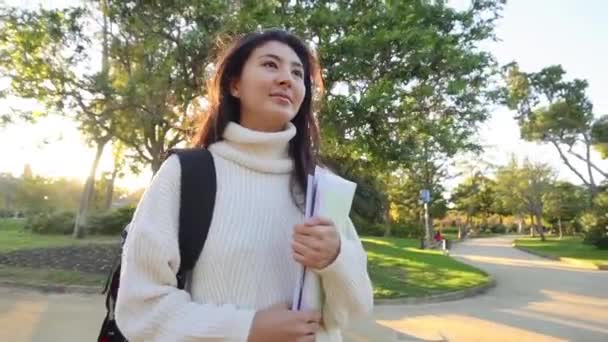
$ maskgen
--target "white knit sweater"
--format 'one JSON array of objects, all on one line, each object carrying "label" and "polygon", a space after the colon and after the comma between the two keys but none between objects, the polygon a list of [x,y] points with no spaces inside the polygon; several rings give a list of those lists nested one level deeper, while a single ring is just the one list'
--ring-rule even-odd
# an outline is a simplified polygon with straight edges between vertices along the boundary
[{"label": "white knit sweater", "polygon": [[[217,191],[214,214],[205,246],[190,278],[189,291],[177,290],[176,275],[180,262],[178,246],[178,225],[180,190],[180,166],[178,158],[173,155],[162,165],[140,202],[132,220],[122,259],[121,287],[117,298],[116,317],[118,326],[130,341],[246,341],[250,330],[255,312],[278,303],[291,303],[298,267],[292,256],[291,242],[294,225],[303,221],[303,215],[293,202],[290,193],[290,174],[294,163],[288,156],[288,143],[296,133],[296,127],[290,124],[285,131],[274,133],[253,131],[231,122],[224,133],[224,140],[209,146],[215,161],[217,177]],[[317,334],[316,341],[341,341],[340,327],[344,326],[350,318],[367,314],[372,310],[373,302],[371,283],[367,272],[367,258],[350,220],[346,218],[343,223],[348,233],[341,236],[341,252],[334,262],[323,270],[318,270],[326,296],[322,315],[326,329]]]}]

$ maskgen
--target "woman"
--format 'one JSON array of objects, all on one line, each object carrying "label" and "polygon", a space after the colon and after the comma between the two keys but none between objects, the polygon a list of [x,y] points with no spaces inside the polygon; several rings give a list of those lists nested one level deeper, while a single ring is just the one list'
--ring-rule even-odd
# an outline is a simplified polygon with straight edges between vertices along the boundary
[{"label": "woman", "polygon": [[[341,228],[324,218],[304,219],[302,204],[306,186],[306,175],[315,169],[318,131],[313,114],[313,87],[320,84],[319,69],[314,56],[300,39],[284,31],[270,30],[246,35],[234,44],[217,63],[217,71],[208,89],[210,105],[207,117],[197,138],[197,146],[209,149],[215,161],[217,176],[217,192],[213,218],[203,251],[191,275],[188,292],[176,289],[176,273],[179,266],[177,227],[179,208],[180,164],[176,156],[169,157],[157,173],[138,206],[133,218],[123,254],[121,284],[116,309],[116,318],[119,327],[130,341],[341,341],[340,329],[352,318],[370,313],[373,305],[372,289],[366,267],[366,255],[350,220],[346,218]],[[302,312],[289,310],[299,263],[320,274],[325,296],[323,312]],[[339,227],[348,233],[339,235]]]}]

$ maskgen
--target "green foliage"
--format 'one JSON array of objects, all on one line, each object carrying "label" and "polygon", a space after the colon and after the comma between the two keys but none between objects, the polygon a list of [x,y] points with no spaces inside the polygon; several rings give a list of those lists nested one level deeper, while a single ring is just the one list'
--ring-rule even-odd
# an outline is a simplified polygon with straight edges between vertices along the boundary
[{"label": "green foliage", "polygon": [[608,158],[608,115],[603,115],[594,122],[591,128],[591,138],[593,142],[595,149],[599,151],[604,159]]},{"label": "green foliage", "polygon": [[[48,213],[58,211],[76,211],[79,199],[83,190],[83,186],[82,181],[75,179],[43,177],[42,176],[20,177],[14,177],[8,174],[0,174],[0,216],[12,217],[15,213],[19,213],[27,215],[33,215],[39,213]],[[107,193],[108,180],[104,178],[101,182],[97,182],[94,199],[90,207],[95,210],[103,210],[105,205]],[[122,196],[126,194],[126,189],[115,188],[114,193],[118,196]]]},{"label": "green foliage", "polygon": [[107,235],[118,235],[123,231],[127,224],[131,221],[135,208],[131,206],[127,206],[104,213],[92,215],[89,219],[87,229],[90,234]]},{"label": "green foliage", "polygon": [[[57,53],[50,66],[54,72],[43,72],[44,64],[39,62],[31,80],[21,77],[27,72],[17,67],[9,77],[24,81],[11,89],[17,95],[41,99],[57,108],[70,106],[87,137],[101,147],[110,139],[123,141],[133,169],[146,165],[157,171],[163,151],[187,140],[193,129],[195,113],[200,110],[199,100],[206,96],[205,82],[214,65],[214,56],[225,37],[267,27],[283,27],[296,33],[314,45],[322,63],[325,88],[318,116],[322,129],[322,156],[341,163],[341,174],[361,182],[352,209],[370,223],[389,222],[389,211],[396,207],[397,222],[417,221],[420,211],[417,195],[421,188],[431,188],[434,201],[429,208],[433,217],[442,217],[447,209],[440,185],[447,175],[448,162],[457,152],[480,149],[474,139],[479,124],[488,118],[495,64],[494,57],[478,47],[480,43],[494,37],[494,25],[506,1],[500,0],[476,1],[468,10],[458,11],[441,1],[356,2],[312,1],[279,2],[270,0],[237,2],[215,1],[173,1],[145,2],[130,0],[92,6],[90,10],[14,11],[8,18],[12,28],[2,31],[10,43],[3,45],[9,55],[20,57],[29,40],[11,40],[15,33],[43,37],[48,43],[36,42],[36,59],[43,59],[49,49],[61,50],[61,45],[80,48],[70,50],[72,59]],[[82,75],[75,72],[77,64],[85,58],[90,44],[102,45],[102,70]],[[52,29],[38,25],[56,16],[68,18]],[[0,63],[7,70],[17,62],[15,58]],[[405,189],[396,190],[392,185],[404,181],[409,183]],[[84,30],[83,22],[103,23],[101,27],[93,25]]]},{"label": "green foliage", "polygon": [[419,239],[424,237],[425,235],[424,227],[422,223],[410,222],[404,223],[398,223],[392,224],[391,231],[393,236],[399,238],[410,238]]},{"label": "green foliage", "polygon": [[595,241],[594,245],[599,249],[606,250],[608,250],[608,236],[603,236]]},{"label": "green foliage", "polygon": [[55,213],[41,213],[28,217],[25,228],[37,234],[59,234],[66,235],[72,233],[75,221],[75,216],[74,212],[57,212]]},{"label": "green foliage", "polygon": [[0,253],[8,252],[25,249],[47,248],[63,246],[80,245],[92,243],[111,243],[115,245],[120,240],[116,237],[97,236],[84,239],[74,239],[70,236],[66,235],[42,235],[34,233],[30,230],[25,229],[26,220],[22,219],[0,219]]},{"label": "green foliage", "polygon": [[[522,138],[531,141],[542,143],[550,143],[557,149],[563,162],[574,172],[589,189],[591,195],[595,194],[597,185],[591,173],[591,168],[601,174],[604,178],[608,178],[608,174],[592,162],[589,152],[590,147],[594,146],[603,154],[608,139],[605,116],[596,120],[593,113],[593,106],[586,94],[588,85],[587,81],[579,79],[568,81],[564,79],[566,72],[560,65],[549,66],[535,73],[522,72],[516,62],[503,67],[505,83],[503,91],[503,102],[511,109],[517,111],[516,117],[519,122]],[[585,162],[588,169],[588,176],[584,175],[575,168],[568,157],[573,157],[578,160]],[[587,154],[582,156],[572,148],[578,144],[585,146]]]},{"label": "green foliage", "polygon": [[[562,226],[572,226],[575,218],[587,208],[587,195],[585,189],[579,186],[564,182],[556,182],[543,197],[544,208],[543,209],[543,215],[551,224],[556,225],[561,222]],[[568,230],[572,230],[573,227],[567,227]]]},{"label": "green foliage", "polygon": [[578,219],[578,221],[584,233],[584,242],[586,243],[595,245],[599,248],[606,245],[605,239],[608,238],[608,191],[605,191],[597,195],[594,201],[594,207],[593,207],[582,214]]},{"label": "green foliage", "polygon": [[497,195],[503,203],[502,206],[506,208],[513,214],[522,214],[527,213],[538,217],[542,216],[544,205],[543,197],[550,191],[555,177],[553,169],[549,166],[541,163],[532,163],[526,160],[521,167],[514,157],[508,165],[499,168],[496,174],[496,189]]},{"label": "green foliage", "polygon": [[489,227],[489,231],[493,233],[499,234],[503,234],[507,233],[508,228],[505,225],[501,224],[497,224]]},{"label": "green foliage", "polygon": [[456,187],[451,196],[451,202],[455,204],[455,208],[465,213],[470,217],[482,216],[486,218],[494,212],[494,206],[497,201],[495,193],[495,185],[494,181],[484,176],[480,172],[475,175],[465,180]]}]

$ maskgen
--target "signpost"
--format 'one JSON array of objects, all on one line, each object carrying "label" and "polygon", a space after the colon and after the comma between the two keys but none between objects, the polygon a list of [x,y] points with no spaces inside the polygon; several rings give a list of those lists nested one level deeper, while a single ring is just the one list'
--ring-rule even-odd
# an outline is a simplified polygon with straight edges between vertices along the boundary
[{"label": "signpost", "polygon": [[430,194],[430,190],[426,189],[422,189],[420,192],[420,200],[422,201],[424,205],[424,209],[425,213],[424,212],[425,224],[425,240],[429,243],[431,239],[430,232],[429,220],[428,203],[429,203],[431,199]]}]

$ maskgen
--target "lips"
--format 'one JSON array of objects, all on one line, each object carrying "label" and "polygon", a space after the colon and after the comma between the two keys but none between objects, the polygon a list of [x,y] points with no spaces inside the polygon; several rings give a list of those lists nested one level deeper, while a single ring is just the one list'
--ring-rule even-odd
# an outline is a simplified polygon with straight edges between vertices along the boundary
[{"label": "lips", "polygon": [[292,100],[291,97],[289,95],[282,93],[273,93],[272,92],[271,97],[276,97],[284,99],[290,102],[291,104]]}]

